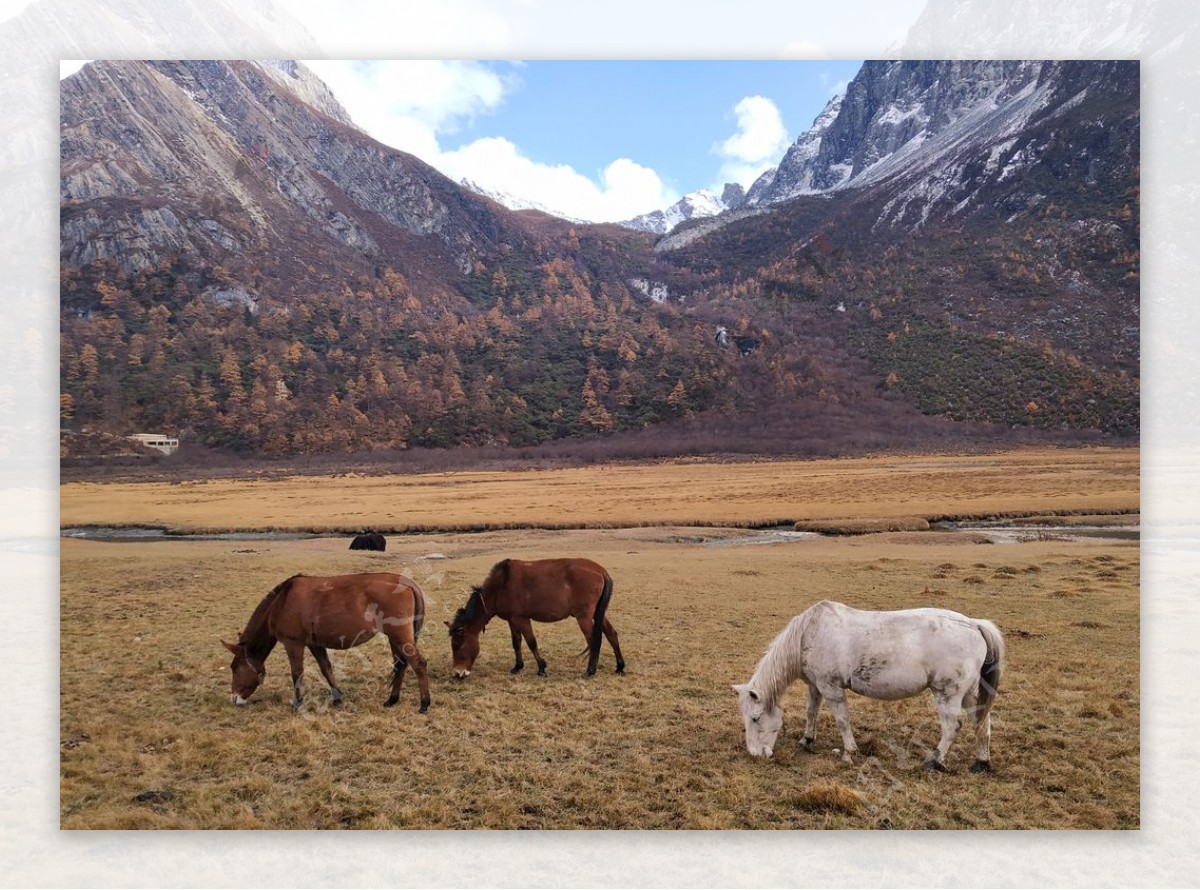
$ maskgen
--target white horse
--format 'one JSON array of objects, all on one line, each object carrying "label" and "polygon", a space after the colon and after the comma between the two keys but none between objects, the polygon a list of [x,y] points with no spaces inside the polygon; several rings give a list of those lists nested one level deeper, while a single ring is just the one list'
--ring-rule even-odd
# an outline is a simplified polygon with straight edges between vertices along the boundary
[{"label": "white horse", "polygon": [[976,756],[971,772],[990,770],[990,712],[997,694],[1005,653],[1003,637],[994,624],[944,609],[924,608],[896,611],[865,611],[822,600],[793,619],[768,647],[747,684],[734,685],[745,726],[747,749],[751,755],[770,757],[784,718],[778,700],[797,678],[807,684],[807,719],[801,747],[811,751],[820,704],[827,700],[843,739],[843,760],[849,763],[857,750],[850,727],[845,689],[876,699],[896,700],[930,688],[943,731],[939,745],[924,765],[928,770],[945,771],[944,758],[959,728],[963,708],[975,718]]}]

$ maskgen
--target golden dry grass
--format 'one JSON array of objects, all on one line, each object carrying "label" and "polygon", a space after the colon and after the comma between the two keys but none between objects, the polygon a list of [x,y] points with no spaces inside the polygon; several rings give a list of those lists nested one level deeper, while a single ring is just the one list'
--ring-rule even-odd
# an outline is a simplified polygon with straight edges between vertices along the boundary
[{"label": "golden dry grass", "polygon": [[866,804],[865,795],[838,783],[820,782],[801,790],[795,797],[794,805],[801,809],[819,812],[839,812],[852,815],[858,813]]},{"label": "golden dry grass", "polygon": [[[736,543],[738,533],[665,527],[650,529],[500,532],[392,537],[386,554],[350,552],[341,538],[302,541],[109,543],[63,540],[61,600],[61,825],[71,828],[1129,828],[1139,822],[1139,553],[1137,543],[1044,541],[994,546],[940,533],[891,534],[760,546]],[[974,754],[965,730],[951,750],[951,775],[926,775],[919,764],[939,734],[927,695],[893,703],[851,697],[851,717],[863,755],[853,767],[840,763],[832,717],[823,710],[814,754],[798,751],[804,688],[796,685],[785,700],[786,724],[771,761],[748,757],[730,683],[746,680],[764,648],[790,617],[822,597],[870,608],[941,605],[996,621],[1008,637],[1009,661],[994,719],[992,775],[966,773]],[[334,657],[347,702],[335,711],[314,663],[308,662],[309,707],[293,714],[285,657],[274,653],[265,685],[245,709],[228,704],[229,658],[217,640],[237,632],[263,594],[289,573],[409,570],[426,589],[431,616],[421,643],[430,661],[433,701],[429,715],[418,715],[415,683],[408,677],[399,707],[384,709],[387,648],[379,639]],[[498,558],[585,554],[608,566],[616,582],[610,613],[630,665],[626,677],[615,676],[607,647],[597,677],[580,679],[582,638],[572,622],[535,626],[550,675],[510,675],[511,649],[505,626],[492,624],[470,680],[452,680],[447,636],[441,624]]]},{"label": "golden dry grass", "polygon": [[1136,511],[1139,503],[1139,461],[1137,449],[1027,449],[991,455],[953,456],[906,456],[830,460],[721,463],[702,461],[612,465],[562,470],[499,472],[462,472],[398,476],[305,477],[282,480],[227,480],[175,483],[72,483],[62,486],[60,520],[63,526],[149,524],[190,531],[233,528],[331,531],[394,530],[615,527],[683,524],[736,525],[782,524],[805,520],[1050,512],[1118,513]]}]

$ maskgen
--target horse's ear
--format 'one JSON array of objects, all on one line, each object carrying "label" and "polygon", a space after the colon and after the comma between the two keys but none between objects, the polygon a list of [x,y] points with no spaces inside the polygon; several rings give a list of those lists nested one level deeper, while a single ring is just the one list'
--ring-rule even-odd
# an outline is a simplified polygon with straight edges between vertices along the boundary
[{"label": "horse's ear", "polygon": [[746,684],[733,684],[731,687],[734,692],[740,696],[741,693],[748,688]]},{"label": "horse's ear", "polygon": [[443,624],[449,628],[451,627],[451,622],[447,620],[443,620]]},{"label": "horse's ear", "polygon": [[238,650],[237,645],[229,643],[223,640],[221,640],[222,645],[229,651],[234,654],[237,654]]}]

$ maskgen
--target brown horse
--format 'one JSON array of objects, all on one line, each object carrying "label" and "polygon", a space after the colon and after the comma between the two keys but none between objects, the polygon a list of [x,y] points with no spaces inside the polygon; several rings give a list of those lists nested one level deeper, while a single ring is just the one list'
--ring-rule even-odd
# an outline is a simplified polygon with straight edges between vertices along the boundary
[{"label": "brown horse", "polygon": [[311,651],[333,692],[333,705],[342,702],[326,649],[350,649],[383,632],[389,639],[393,660],[391,693],[384,706],[397,704],[404,672],[411,661],[419,683],[421,700],[420,713],[428,711],[430,699],[426,660],[416,645],[424,619],[424,594],[413,580],[397,574],[373,573],[328,577],[296,575],[285,580],[267,594],[254,611],[236,644],[221,642],[233,654],[231,703],[244,705],[266,675],[265,661],[277,642],[282,642],[290,662],[294,691],[293,708],[298,709],[302,701],[301,682],[305,647]]},{"label": "brown horse", "polygon": [[473,588],[465,606],[457,611],[452,622],[445,622],[450,630],[455,676],[462,679],[468,676],[479,651],[479,637],[491,617],[499,617],[509,623],[516,662],[511,673],[522,671],[521,640],[523,636],[538,665],[538,675],[545,675],[546,664],[539,653],[530,621],[555,622],[570,617],[575,617],[588,643],[589,658],[586,676],[594,675],[597,667],[602,635],[607,637],[616,658],[616,673],[623,673],[625,666],[615,629],[605,616],[612,590],[612,580],[606,570],[594,561],[577,557],[530,561],[507,559],[495,565],[481,586]]}]

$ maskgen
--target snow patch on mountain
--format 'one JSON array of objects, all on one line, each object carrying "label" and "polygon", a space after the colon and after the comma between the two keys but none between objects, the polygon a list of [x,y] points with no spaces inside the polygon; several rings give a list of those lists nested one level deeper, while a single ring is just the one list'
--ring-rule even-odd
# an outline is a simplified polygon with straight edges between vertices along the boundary
[{"label": "snow patch on mountain", "polygon": [[325,83],[303,64],[293,60],[258,60],[253,63],[275,82],[312,107],[342,123],[361,131]]},{"label": "snow patch on mountain", "polygon": [[533,200],[495,189],[491,189],[467,178],[462,178],[459,184],[471,192],[497,202],[508,209],[516,211],[525,210],[532,210],[544,213],[575,223],[588,224],[595,221],[586,220],[571,216]]},{"label": "snow patch on mountain", "polygon": [[[748,192],[747,204],[754,206],[777,204],[804,195],[868,186],[894,177],[924,174],[923,180],[910,186],[924,193],[898,196],[893,205],[902,207],[915,198],[935,199],[946,194],[954,184],[949,171],[971,150],[1002,144],[1024,128],[1032,117],[1045,108],[1053,92],[1052,82],[1042,80],[1043,62],[901,62],[866,62],[843,96],[836,97],[789,150],[776,170],[764,175]],[[991,172],[997,171],[1004,148],[990,155]]]},{"label": "snow patch on mountain", "polygon": [[[724,199],[705,188],[686,195],[677,202],[664,210],[658,210],[618,223],[626,227],[659,234],[667,234],[680,223],[691,219],[713,217],[729,208]],[[725,194],[731,193],[727,186]]]},{"label": "snow patch on mountain", "polygon": [[[778,167],[764,172],[752,185],[746,194],[745,205],[756,206],[788,200],[801,194],[812,193],[824,190],[814,187],[813,176],[816,160],[820,152],[825,134],[837,118],[844,103],[844,94],[839,94],[831,99],[815,119],[810,129],[800,136],[788,151]],[[848,178],[850,170],[846,170],[842,179]]]},{"label": "snow patch on mountain", "polygon": [[670,297],[668,286],[664,284],[646,279],[638,278],[633,278],[628,282],[632,287],[643,295],[657,303],[661,304],[666,302]]}]

